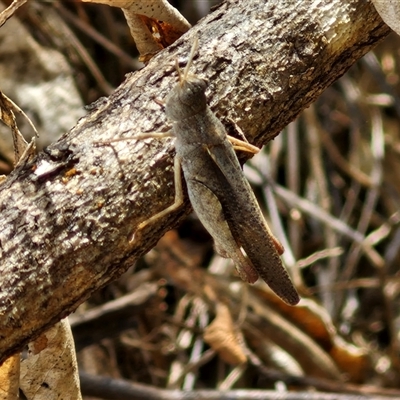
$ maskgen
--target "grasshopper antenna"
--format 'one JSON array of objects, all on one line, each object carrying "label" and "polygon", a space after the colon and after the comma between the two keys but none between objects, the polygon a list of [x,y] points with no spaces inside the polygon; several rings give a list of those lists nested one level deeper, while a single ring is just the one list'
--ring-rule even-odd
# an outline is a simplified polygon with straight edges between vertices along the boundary
[{"label": "grasshopper antenna", "polygon": [[193,42],[186,67],[185,68],[182,73],[181,68],[180,70],[177,58],[175,61],[176,67],[179,77],[179,82],[181,86],[185,81],[186,81],[189,74],[189,70],[192,64],[195,55],[198,49],[198,47],[199,41],[197,36],[196,36]]},{"label": "grasshopper antenna", "polygon": [[186,80],[188,76],[189,70],[192,64],[194,57],[194,56],[198,49],[199,45],[199,40],[197,36],[195,36],[192,46],[189,56],[187,64],[184,70],[183,79]]}]

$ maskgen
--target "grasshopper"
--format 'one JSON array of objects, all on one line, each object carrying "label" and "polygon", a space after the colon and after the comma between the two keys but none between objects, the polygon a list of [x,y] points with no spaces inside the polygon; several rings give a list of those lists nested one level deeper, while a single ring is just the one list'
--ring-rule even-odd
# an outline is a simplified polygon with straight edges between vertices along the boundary
[{"label": "grasshopper", "polygon": [[139,232],[146,226],[154,222],[180,207],[183,202],[181,172],[182,168],[191,204],[199,219],[213,238],[218,252],[223,256],[233,259],[240,277],[246,282],[254,283],[260,276],[280,298],[291,306],[299,303],[299,296],[282,264],[280,256],[283,252],[283,247],[271,232],[263,216],[251,187],[245,178],[234,149],[256,153],[260,149],[245,142],[227,135],[224,126],[207,105],[205,93],[207,81],[189,73],[189,69],[198,45],[198,40],[195,40],[186,66],[182,74],[177,62],[179,81],[167,97],[165,104],[165,112],[172,124],[172,132],[164,133],[143,134],[140,138],[174,136],[176,153],[174,163],[175,200],[173,204],[140,224],[137,228]]}]

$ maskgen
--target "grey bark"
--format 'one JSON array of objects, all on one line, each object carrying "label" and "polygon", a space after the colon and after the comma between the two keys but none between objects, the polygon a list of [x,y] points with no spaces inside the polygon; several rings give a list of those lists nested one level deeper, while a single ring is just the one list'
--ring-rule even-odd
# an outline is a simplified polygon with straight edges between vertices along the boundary
[{"label": "grey bark", "polygon": [[133,245],[128,242],[139,223],[169,205],[174,197],[172,162],[174,153],[173,143],[170,139],[118,142],[106,146],[95,143],[147,132],[168,130],[168,124],[162,108],[153,99],[164,99],[176,81],[174,59],[184,60],[187,56],[195,33],[200,37],[200,48],[193,69],[196,74],[209,79],[208,99],[210,105],[225,124],[229,133],[234,134],[233,120],[245,133],[250,142],[261,145],[272,139],[328,86],[344,73],[351,65],[390,32],[369,2],[356,0],[230,0],[225,2],[169,48],[159,54],[142,70],[130,75],[110,97],[101,99],[94,105],[87,116],[79,120],[74,128],[34,160],[26,162],[15,170],[0,188],[0,211],[3,225],[0,234],[0,362],[16,351],[46,328],[71,312],[93,292],[119,276],[141,255],[147,252],[167,230],[176,225],[181,217],[191,211],[188,202],[179,210],[145,231]]}]

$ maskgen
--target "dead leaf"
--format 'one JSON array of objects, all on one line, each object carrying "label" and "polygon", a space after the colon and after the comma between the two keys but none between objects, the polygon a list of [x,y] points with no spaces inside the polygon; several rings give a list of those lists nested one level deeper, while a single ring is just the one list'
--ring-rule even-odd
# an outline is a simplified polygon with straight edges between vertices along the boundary
[{"label": "dead leaf", "polygon": [[0,400],[13,400],[18,398],[19,388],[20,362],[20,354],[15,354],[9,358],[1,365],[0,370]]},{"label": "dead leaf", "polygon": [[229,308],[226,305],[219,303],[216,309],[216,316],[212,323],[205,329],[203,336],[205,342],[209,344],[211,348],[215,350],[224,361],[232,365],[238,365],[246,362],[247,358],[240,343],[238,334],[235,328]]},{"label": "dead leaf", "polygon": [[273,305],[274,309],[279,311],[298,327],[302,332],[306,334],[328,354],[341,371],[346,373],[352,382],[358,382],[370,366],[370,360],[365,350],[357,347],[344,341],[337,332],[330,316],[324,308],[311,298],[307,299],[303,298],[300,304],[294,308],[287,305],[277,300],[267,292],[263,294]]},{"label": "dead leaf", "polygon": [[28,358],[21,363],[20,386],[25,395],[29,399],[42,400],[57,399],[63,399],[67,400],[71,399],[78,400],[82,398],[80,391],[78,370],[75,351],[74,343],[68,319],[64,319],[51,328],[34,341],[29,344],[29,353]]}]

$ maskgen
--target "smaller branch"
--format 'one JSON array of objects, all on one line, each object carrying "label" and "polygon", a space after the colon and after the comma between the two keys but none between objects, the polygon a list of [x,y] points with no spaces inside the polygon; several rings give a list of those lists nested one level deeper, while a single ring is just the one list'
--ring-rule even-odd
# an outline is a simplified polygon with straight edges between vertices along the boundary
[{"label": "smaller branch", "polygon": [[6,21],[13,16],[16,11],[23,5],[28,1],[26,0],[14,0],[7,8],[0,13],[0,27],[5,24]]},{"label": "smaller branch", "polygon": [[142,59],[146,61],[165,47],[157,41],[146,23],[146,19],[143,19],[144,16],[151,20],[162,21],[170,25],[173,29],[172,40],[167,39],[168,44],[170,44],[191,28],[190,23],[181,15],[177,9],[172,6],[165,0],[127,0],[123,1],[117,0],[82,0],[88,2],[104,4],[115,7],[121,8],[127,21],[132,36],[135,42]]}]

